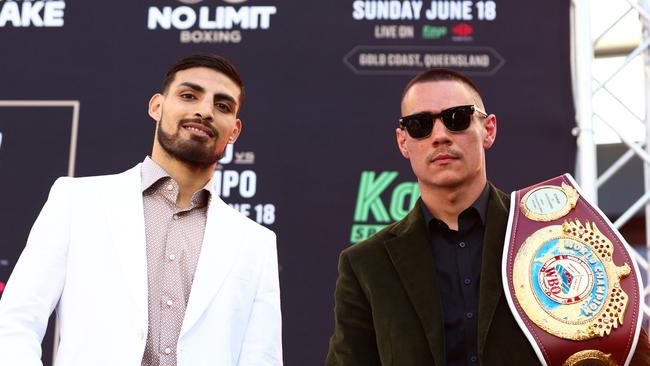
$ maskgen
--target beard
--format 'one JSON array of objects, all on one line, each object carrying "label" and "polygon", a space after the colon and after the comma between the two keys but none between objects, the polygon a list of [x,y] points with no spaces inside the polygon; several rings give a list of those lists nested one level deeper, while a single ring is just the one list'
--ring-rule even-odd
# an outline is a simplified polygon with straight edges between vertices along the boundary
[{"label": "beard", "polygon": [[[179,121],[175,132],[171,133],[164,130],[162,121],[164,117],[161,112],[161,118],[158,123],[157,136],[158,141],[163,150],[173,158],[179,161],[203,168],[211,166],[221,159],[225,153],[225,148],[220,152],[216,150],[216,145],[219,140],[219,132],[209,123],[199,118],[183,119]],[[200,123],[212,130],[214,137],[207,142],[195,140],[191,138],[187,139],[183,139],[180,135],[181,125],[188,122]]]}]

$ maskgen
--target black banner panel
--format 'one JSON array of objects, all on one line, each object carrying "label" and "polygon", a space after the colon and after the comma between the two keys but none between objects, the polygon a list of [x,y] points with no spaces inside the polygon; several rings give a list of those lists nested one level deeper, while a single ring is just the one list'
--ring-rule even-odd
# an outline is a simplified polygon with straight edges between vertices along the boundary
[{"label": "black banner panel", "polygon": [[[168,0],[92,2],[0,0],[0,172],[4,209],[0,223],[0,294],[26,241],[27,234],[55,178],[64,175],[85,176],[120,172],[143,160],[152,148],[154,123],[147,115],[148,98],[160,89],[164,73],[175,60],[195,52],[224,54],[240,69],[246,88],[246,98],[241,114],[243,134],[218,167],[215,188],[227,203],[277,233],[281,282],[285,365],[322,365],[333,328],[333,300],[338,252],[369,236],[387,224],[404,217],[420,193],[409,164],[398,151],[395,139],[402,88],[411,77],[428,67],[448,67],[470,76],[480,88],[487,112],[498,116],[497,144],[487,152],[488,178],[505,192],[574,170],[576,146],[571,130],[575,125],[569,62],[569,1],[540,2],[507,0],[481,1],[389,1]],[[45,341],[44,361],[50,365],[51,331]]]}]

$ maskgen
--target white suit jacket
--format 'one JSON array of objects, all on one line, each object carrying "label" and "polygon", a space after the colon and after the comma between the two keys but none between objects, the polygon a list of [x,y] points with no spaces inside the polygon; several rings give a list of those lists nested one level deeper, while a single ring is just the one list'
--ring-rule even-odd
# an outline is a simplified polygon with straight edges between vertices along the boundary
[{"label": "white suit jacket", "polygon": [[[56,307],[59,321],[60,341],[55,365],[66,366],[140,366],[147,337],[148,326],[146,248],[140,169],[139,165],[121,174],[86,178],[59,178],[52,187],[48,199],[32,229],[26,246],[8,282],[0,304],[0,366],[41,366],[41,343],[50,314]],[[215,194],[209,205],[203,243],[177,347],[178,366],[282,365],[280,301],[275,233],[255,223],[227,205]]]}]

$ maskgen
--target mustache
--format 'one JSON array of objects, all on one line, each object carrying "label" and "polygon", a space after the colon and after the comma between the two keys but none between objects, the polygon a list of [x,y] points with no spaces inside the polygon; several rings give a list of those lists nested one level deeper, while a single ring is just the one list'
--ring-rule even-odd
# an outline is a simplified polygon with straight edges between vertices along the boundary
[{"label": "mustache", "polygon": [[209,120],[196,117],[197,118],[185,118],[180,120],[179,122],[179,126],[181,126],[186,123],[195,123],[200,124],[211,130],[214,136],[218,138],[219,134],[215,127],[209,122]]},{"label": "mustache", "polygon": [[426,156],[428,162],[433,162],[436,157],[443,154],[452,156],[454,158],[462,158],[463,154],[458,150],[452,147],[443,147],[435,150]]}]

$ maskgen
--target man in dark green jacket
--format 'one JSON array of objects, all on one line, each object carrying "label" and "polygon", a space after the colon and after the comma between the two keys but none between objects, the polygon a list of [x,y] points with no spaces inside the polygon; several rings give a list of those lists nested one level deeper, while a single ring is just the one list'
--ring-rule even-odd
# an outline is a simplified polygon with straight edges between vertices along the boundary
[{"label": "man in dark green jacket", "polygon": [[509,205],[509,197],[486,182],[485,152],[495,141],[497,129],[496,116],[483,112],[485,108],[475,85],[465,77],[450,70],[432,69],[414,78],[406,87],[401,106],[403,117],[396,132],[397,142],[402,155],[410,161],[421,191],[420,201],[404,219],[386,228],[371,238],[344,250],[340,257],[336,296],[336,328],[330,344],[326,365],[472,365],[530,365],[538,363],[535,353],[513,318],[503,293],[500,266]]},{"label": "man in dark green jacket", "polygon": [[405,88],[401,105],[402,117],[395,136],[401,153],[409,161],[418,181],[421,198],[411,212],[402,220],[389,226],[374,236],[343,251],[340,257],[335,297],[335,332],[331,339],[326,366],[418,365],[540,365],[535,352],[513,317],[504,294],[501,277],[501,261],[510,201],[508,196],[486,181],[485,151],[494,144],[497,131],[496,116],[486,113],[481,96],[472,81],[450,70],[433,68],[415,77]]}]

